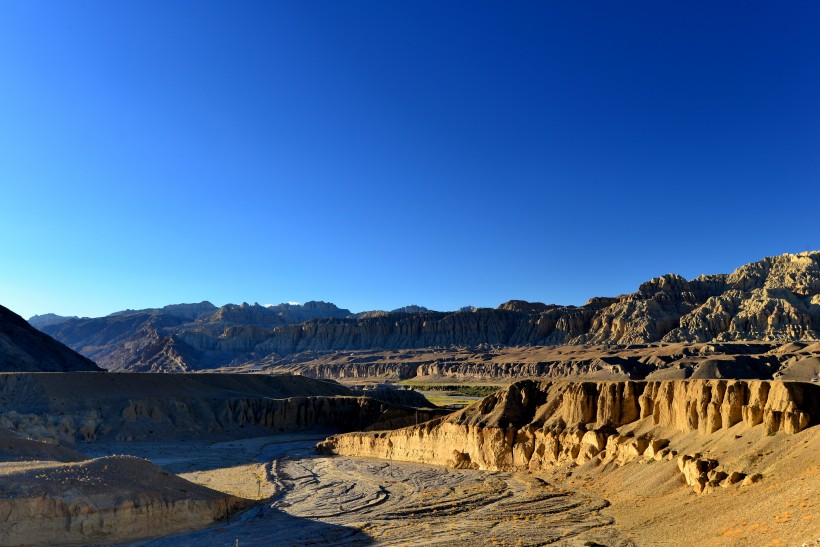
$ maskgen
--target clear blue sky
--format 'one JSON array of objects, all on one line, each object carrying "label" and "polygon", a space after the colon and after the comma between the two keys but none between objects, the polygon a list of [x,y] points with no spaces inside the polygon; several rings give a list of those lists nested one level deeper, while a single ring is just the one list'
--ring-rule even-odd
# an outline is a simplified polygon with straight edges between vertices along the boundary
[{"label": "clear blue sky", "polygon": [[0,303],[25,316],[47,312],[96,316],[119,310],[209,299],[215,303],[327,300],[356,311],[416,304],[447,310],[465,305],[494,306],[511,298],[579,304],[592,296],[633,292],[643,280],[672,271],[687,276],[723,272],[765,256],[820,247],[820,2],[386,2],[0,1]]}]

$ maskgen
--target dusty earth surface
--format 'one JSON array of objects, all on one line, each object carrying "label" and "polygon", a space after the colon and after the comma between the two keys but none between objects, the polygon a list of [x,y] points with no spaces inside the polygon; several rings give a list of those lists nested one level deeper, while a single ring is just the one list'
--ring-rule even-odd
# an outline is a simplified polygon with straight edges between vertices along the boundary
[{"label": "dusty earth surface", "polygon": [[[619,467],[587,465],[537,472],[512,473],[465,470],[365,458],[316,456],[313,447],[321,436],[295,435],[214,444],[207,447],[185,446],[181,451],[170,445],[143,445],[140,451],[188,480],[236,495],[269,499],[249,511],[205,529],[139,543],[146,546],[231,545],[238,539],[241,545],[545,545],[772,545],[813,545],[820,537],[820,432],[813,427],[789,438],[764,436],[745,427],[714,436],[707,444],[709,453],[729,463],[751,458],[764,473],[764,480],[752,485],[720,488],[703,495],[693,492],[682,480],[675,461],[642,461]],[[704,440],[695,433],[682,434],[669,431],[669,436],[681,450],[703,449]],[[265,478],[260,487],[260,471]]]},{"label": "dusty earth surface", "polygon": [[[597,467],[592,463],[567,470],[572,473],[565,484],[567,488],[597,491],[611,502],[611,512],[623,534],[641,545],[769,546],[820,545],[820,427],[812,427],[794,435],[766,435],[757,428],[738,426],[705,437],[696,433],[666,432],[673,446],[685,453],[702,452],[706,457],[719,459],[726,468],[744,468],[759,474],[762,478],[758,483],[715,488],[707,493],[697,494],[685,484],[675,460],[641,461],[619,467],[615,465]],[[638,424],[635,431],[639,433],[646,424]]]},{"label": "dusty earth surface", "polygon": [[[463,470],[361,458],[316,456],[315,444],[325,437],[318,435],[290,434],[273,437],[211,444],[207,446],[135,443],[130,448],[188,480],[236,495],[270,498],[255,508],[205,529],[139,543],[144,546],[233,545],[237,539],[242,546],[299,545],[437,545],[452,544],[541,545],[548,543],[582,546],[598,543],[611,546],[632,544],[617,528],[607,501],[593,492],[577,492],[538,474],[516,474]],[[115,445],[98,446],[100,453],[123,448]],[[260,473],[265,477],[260,488]]]},{"label": "dusty earth surface", "polygon": [[110,542],[112,536],[121,540],[138,539],[175,531],[201,528],[230,513],[239,511],[252,505],[252,501],[234,496],[184,480],[146,460],[130,456],[114,455],[76,462],[64,462],[41,460],[0,463],[0,545],[9,546],[44,545],[86,545]]}]

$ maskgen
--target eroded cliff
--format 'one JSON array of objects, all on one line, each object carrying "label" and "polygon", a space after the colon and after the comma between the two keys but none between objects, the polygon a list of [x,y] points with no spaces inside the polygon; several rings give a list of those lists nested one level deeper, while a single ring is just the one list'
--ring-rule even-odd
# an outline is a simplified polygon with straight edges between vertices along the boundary
[{"label": "eroded cliff", "polygon": [[101,439],[126,441],[177,438],[196,436],[236,436],[265,435],[281,431],[294,431],[320,427],[342,430],[366,429],[372,427],[400,427],[440,415],[444,412],[431,407],[423,398],[412,393],[383,394],[374,389],[364,395],[336,383],[295,376],[208,374],[181,374],[145,375],[122,373],[74,373],[67,374],[0,374],[0,427],[40,440],[57,441],[70,444]]},{"label": "eroded cliff", "polygon": [[[669,448],[668,431],[706,435],[734,427],[759,428],[763,435],[794,434],[820,422],[820,386],[802,383],[728,380],[691,380],[651,382],[518,382],[457,413],[416,426],[385,432],[344,434],[331,437],[318,446],[319,452],[491,470],[530,470],[549,469],[559,465],[589,462],[621,464],[641,458],[652,459],[681,457],[680,466],[701,492],[711,480],[736,482],[745,476],[742,470],[733,475],[704,460],[700,454],[678,454]],[[644,425],[644,432],[638,435],[623,428],[639,424]]]}]

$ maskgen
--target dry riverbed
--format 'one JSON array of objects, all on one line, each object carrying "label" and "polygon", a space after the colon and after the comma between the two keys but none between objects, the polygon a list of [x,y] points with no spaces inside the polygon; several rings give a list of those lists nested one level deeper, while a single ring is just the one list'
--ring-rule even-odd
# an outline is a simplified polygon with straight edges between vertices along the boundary
[{"label": "dry riverbed", "polygon": [[440,467],[358,458],[316,456],[314,447],[323,435],[280,435],[271,437],[215,443],[155,443],[95,444],[95,454],[124,452],[145,457],[191,481],[228,493],[263,500],[250,510],[205,529],[138,543],[145,546],[234,545],[237,539],[242,546],[297,545],[441,545],[445,544],[510,545],[629,545],[615,527],[605,499],[564,489],[536,474],[515,474],[445,469]]}]

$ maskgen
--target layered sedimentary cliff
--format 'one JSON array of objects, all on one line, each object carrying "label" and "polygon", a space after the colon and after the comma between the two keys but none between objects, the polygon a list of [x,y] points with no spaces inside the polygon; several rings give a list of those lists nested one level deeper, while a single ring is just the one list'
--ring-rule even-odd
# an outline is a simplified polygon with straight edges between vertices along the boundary
[{"label": "layered sedimentary cliff", "polygon": [[457,312],[432,312],[410,307],[401,312],[352,315],[324,302],[297,310],[265,308],[261,306],[228,306],[191,318],[173,310],[143,312],[92,319],[72,319],[43,327],[44,331],[111,370],[180,371],[243,364],[305,352],[409,348],[603,344],[630,344],[756,340],[780,341],[817,340],[820,334],[820,251],[771,257],[739,268],[731,274],[701,276],[691,281],[670,273],[642,284],[637,292],[612,298],[594,298],[581,307],[511,301],[493,309],[468,309]]},{"label": "layered sedimentary cliff", "polygon": [[0,374],[0,427],[23,434],[34,439],[67,443],[88,442],[101,439],[129,441],[215,435],[265,435],[273,432],[303,430],[318,427],[346,430],[398,427],[430,419],[443,413],[411,393],[382,394],[374,390],[366,396],[335,383],[300,377],[255,375],[205,374],[171,375],[141,375],[121,373],[76,373],[70,374]]},{"label": "layered sedimentary cliff", "polygon": [[[639,458],[658,459],[679,456],[668,448],[669,440],[652,434],[636,435],[618,429],[642,420],[656,430],[673,430],[706,435],[741,424],[745,428],[759,427],[764,434],[794,434],[820,422],[820,386],[802,383],[726,380],[691,380],[652,382],[518,382],[457,413],[416,426],[387,432],[342,434],[329,438],[318,446],[320,452],[356,456],[363,456],[479,469],[500,470],[548,469],[558,465],[591,461],[622,464]],[[708,476],[719,464],[701,463],[700,454],[681,456],[681,472],[685,468],[701,492],[711,479],[736,481],[743,475]]]}]

